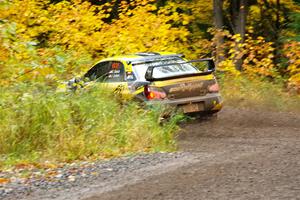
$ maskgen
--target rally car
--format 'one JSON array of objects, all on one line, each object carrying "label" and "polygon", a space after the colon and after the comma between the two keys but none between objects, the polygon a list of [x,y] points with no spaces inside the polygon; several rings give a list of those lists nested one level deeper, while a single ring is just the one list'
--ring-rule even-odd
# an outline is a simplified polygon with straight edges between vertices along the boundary
[{"label": "rally car", "polygon": [[[113,57],[102,60],[97,63],[89,70],[84,74],[83,79],[87,82],[97,82],[104,83],[116,93],[120,94],[123,99],[134,99],[145,103],[148,105],[162,104],[177,108],[188,114],[195,113],[214,113],[219,111],[222,107],[222,99],[219,90],[219,86],[213,73],[216,69],[212,59],[203,59],[187,61],[182,54],[149,52],[145,53],[143,52],[130,55]],[[69,83],[73,85],[74,81]]]}]

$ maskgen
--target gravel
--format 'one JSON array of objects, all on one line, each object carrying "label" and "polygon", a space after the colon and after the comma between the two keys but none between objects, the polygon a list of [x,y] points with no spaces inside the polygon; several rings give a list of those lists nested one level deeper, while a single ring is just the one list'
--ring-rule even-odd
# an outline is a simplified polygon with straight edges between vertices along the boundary
[{"label": "gravel", "polygon": [[[83,186],[92,185],[92,184],[111,180],[119,176],[130,173],[149,166],[154,166],[176,160],[186,157],[190,157],[190,153],[177,152],[178,153],[164,153],[142,154],[114,159],[105,161],[89,162],[83,162],[68,164],[62,167],[45,169],[25,169],[0,172],[0,178],[6,178],[10,180],[10,182],[5,184],[0,184],[0,199],[19,199],[34,198],[43,194],[44,198],[56,198],[60,196],[60,192],[63,193],[69,190],[75,191]],[[26,174],[27,178],[21,178]],[[51,190],[51,193],[47,192]]]}]

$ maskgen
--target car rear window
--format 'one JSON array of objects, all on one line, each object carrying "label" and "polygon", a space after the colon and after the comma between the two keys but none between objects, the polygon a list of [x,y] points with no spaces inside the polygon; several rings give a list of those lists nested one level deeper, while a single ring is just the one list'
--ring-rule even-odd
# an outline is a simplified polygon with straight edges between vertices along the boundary
[{"label": "car rear window", "polygon": [[[184,63],[183,65],[184,60],[183,60],[179,58],[178,59],[166,60],[161,60],[135,65],[134,64],[133,68],[139,80],[145,80],[145,74],[149,66],[156,66],[153,70],[153,75],[152,73],[153,78],[163,78],[175,76],[179,75],[190,74],[200,72],[198,68],[194,66],[190,63]],[[166,66],[163,65],[168,65]]]}]

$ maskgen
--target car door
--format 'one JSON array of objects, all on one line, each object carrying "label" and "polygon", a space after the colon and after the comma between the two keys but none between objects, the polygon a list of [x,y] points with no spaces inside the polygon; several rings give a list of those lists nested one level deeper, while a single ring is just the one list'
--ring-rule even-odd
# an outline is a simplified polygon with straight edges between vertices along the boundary
[{"label": "car door", "polygon": [[93,67],[86,73],[85,77],[92,81],[95,81],[100,82],[106,85],[107,87],[112,89],[116,94],[120,94],[123,98],[130,98],[130,92],[128,88],[128,84],[126,78],[125,72],[125,68],[123,63],[119,61],[105,61],[97,64]]},{"label": "car door", "polygon": [[107,86],[113,90],[114,90],[114,93],[119,94],[123,96],[126,91],[126,90],[128,87],[127,83],[125,80],[125,69],[123,63],[119,61],[110,61],[109,64],[109,70],[104,80]]}]

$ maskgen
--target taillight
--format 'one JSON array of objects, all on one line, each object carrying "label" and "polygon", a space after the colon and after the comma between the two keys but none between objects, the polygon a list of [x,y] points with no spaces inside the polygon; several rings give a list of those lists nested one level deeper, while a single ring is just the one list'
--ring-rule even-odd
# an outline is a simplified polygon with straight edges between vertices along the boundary
[{"label": "taillight", "polygon": [[165,99],[166,97],[166,93],[162,90],[164,89],[153,87],[147,85],[145,86],[144,87],[144,94],[148,100],[161,99]]},{"label": "taillight", "polygon": [[208,91],[211,93],[218,93],[219,91],[219,87],[218,83],[214,83],[213,85],[208,86]]}]

